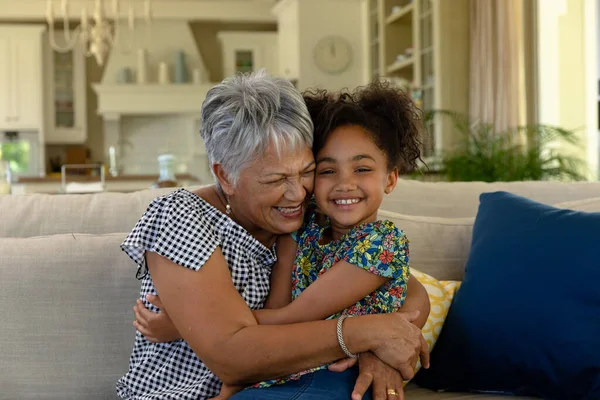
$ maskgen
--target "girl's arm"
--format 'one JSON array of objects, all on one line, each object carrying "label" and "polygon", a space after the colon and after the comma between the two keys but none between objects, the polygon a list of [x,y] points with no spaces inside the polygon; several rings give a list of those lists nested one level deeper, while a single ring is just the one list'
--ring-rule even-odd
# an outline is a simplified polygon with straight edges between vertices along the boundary
[{"label": "girl's arm", "polygon": [[411,276],[408,281],[407,286],[407,295],[404,303],[399,311],[402,312],[411,312],[417,310],[419,311],[419,317],[413,322],[421,330],[427,321],[430,311],[430,303],[428,294],[424,286],[413,276]]},{"label": "girl's arm", "polygon": [[[388,279],[358,267],[345,261],[339,261],[328,271],[322,275],[302,292],[295,300],[281,308],[269,310],[256,310],[254,314],[260,324],[266,325],[271,324],[285,324],[321,320],[326,318],[357,303],[385,283]],[[291,281],[291,275],[287,279]]]},{"label": "girl's arm", "polygon": [[[353,305],[382,285],[387,279],[373,274],[348,263],[341,261],[320,277],[303,292],[297,299],[286,306],[277,310],[258,310],[254,312],[256,317],[260,324],[284,324],[322,319],[341,311]],[[407,313],[418,310],[419,316],[413,323],[422,330],[428,318],[430,311],[430,303],[428,294],[425,288],[415,277],[411,276],[408,281],[406,299],[399,312]],[[346,264],[347,267],[339,268],[340,264]],[[333,270],[337,270],[336,274],[332,275]],[[337,293],[333,297],[331,293]]]},{"label": "girl's arm", "polygon": [[292,274],[297,248],[297,244],[291,235],[283,235],[277,239],[277,262],[273,267],[271,275],[271,286],[270,291],[264,306],[265,309],[275,309],[284,307],[290,303],[292,299],[291,293],[292,291]]},{"label": "girl's arm", "polygon": [[[218,247],[199,272],[184,268],[155,253],[146,253],[147,266],[164,308],[178,331],[198,356],[225,384],[234,385],[260,381],[290,374],[325,364],[344,357],[338,341],[335,320],[319,321],[287,325],[259,325],[250,310],[233,285],[227,264]],[[414,377],[414,368],[420,352],[428,364],[428,348],[419,329],[412,324],[418,313],[412,314],[391,313],[348,318],[343,324],[343,338],[350,352],[355,354],[372,350],[382,361],[399,370],[405,379]]]},{"label": "girl's arm", "polygon": [[[353,305],[370,294],[393,277],[399,277],[408,271],[408,240],[403,232],[399,231],[391,222],[387,221],[373,227],[369,234],[369,238],[362,241],[361,245],[353,244],[345,251],[343,260],[338,261],[327,271],[321,275],[312,283],[291,303],[281,308],[274,310],[258,310],[255,315],[260,324],[284,324],[324,319]],[[369,253],[372,248],[376,252]]]}]

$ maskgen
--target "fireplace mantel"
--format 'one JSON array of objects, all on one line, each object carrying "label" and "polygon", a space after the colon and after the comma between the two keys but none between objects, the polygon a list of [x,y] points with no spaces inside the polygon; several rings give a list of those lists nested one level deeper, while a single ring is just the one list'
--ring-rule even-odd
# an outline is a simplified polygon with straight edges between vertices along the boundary
[{"label": "fireplace mantel", "polygon": [[204,84],[171,84],[167,85],[157,84],[98,84],[92,85],[98,97],[98,106],[97,113],[107,119],[118,119],[124,115],[195,114],[199,116],[202,104],[209,89],[215,85],[213,82]]}]

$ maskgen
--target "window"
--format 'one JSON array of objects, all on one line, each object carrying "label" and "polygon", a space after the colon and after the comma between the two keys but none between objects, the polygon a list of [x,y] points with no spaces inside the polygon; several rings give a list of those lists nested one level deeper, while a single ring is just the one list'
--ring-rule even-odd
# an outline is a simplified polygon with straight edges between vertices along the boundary
[{"label": "window", "polygon": [[7,161],[10,167],[10,170],[13,177],[24,176],[40,176],[43,172],[41,146],[39,136],[37,132],[24,132],[8,131],[4,133],[0,132],[0,160]]},{"label": "window", "polygon": [[29,143],[24,141],[20,141],[10,141],[0,145],[0,160],[7,161],[11,172],[16,174],[27,173],[30,168],[30,160],[31,148]]}]

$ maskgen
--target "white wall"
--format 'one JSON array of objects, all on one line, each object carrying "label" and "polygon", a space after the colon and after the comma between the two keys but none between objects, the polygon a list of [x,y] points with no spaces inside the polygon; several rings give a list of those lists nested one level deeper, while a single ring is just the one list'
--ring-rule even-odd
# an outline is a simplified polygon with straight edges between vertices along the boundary
[{"label": "white wall", "polygon": [[[298,22],[300,45],[299,89],[304,89],[310,87],[319,87],[332,90],[338,90],[345,87],[353,88],[365,83],[365,65],[364,61],[367,56],[364,38],[367,34],[364,23],[364,6],[362,0],[299,0],[299,15]],[[352,44],[353,52],[353,59],[349,68],[342,73],[333,75],[320,71],[314,61],[314,49],[320,39],[332,34],[344,37]]]}]

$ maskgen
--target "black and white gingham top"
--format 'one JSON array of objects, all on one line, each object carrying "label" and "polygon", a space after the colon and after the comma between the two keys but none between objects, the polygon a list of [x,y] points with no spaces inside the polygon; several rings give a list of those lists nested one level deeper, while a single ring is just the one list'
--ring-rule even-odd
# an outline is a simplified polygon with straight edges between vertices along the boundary
[{"label": "black and white gingham top", "polygon": [[[138,277],[142,278],[140,298],[151,311],[157,311],[156,307],[148,303],[144,296],[157,293],[146,267],[144,257],[145,251],[153,251],[184,267],[198,271],[218,246],[223,253],[229,267],[235,287],[251,309],[261,308],[268,293],[271,268],[276,260],[275,250],[266,248],[239,225],[196,195],[183,188],[154,200],[120,247],[138,264]],[[220,392],[221,382],[199,359],[185,341],[179,340],[168,343],[151,343],[140,333],[136,332],[134,348],[130,358],[129,370],[116,384],[117,393],[121,398],[145,400],[155,399],[202,400],[216,396]]]}]

